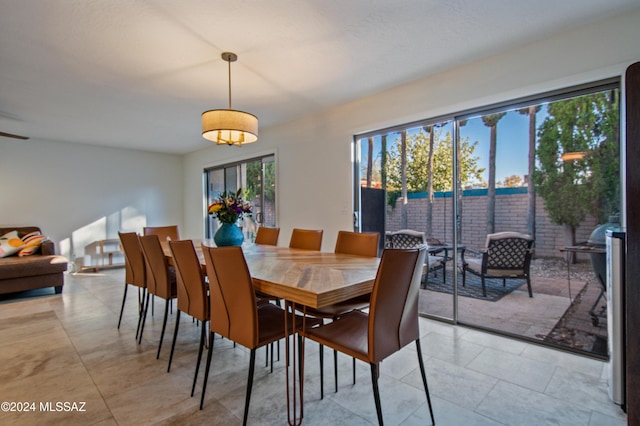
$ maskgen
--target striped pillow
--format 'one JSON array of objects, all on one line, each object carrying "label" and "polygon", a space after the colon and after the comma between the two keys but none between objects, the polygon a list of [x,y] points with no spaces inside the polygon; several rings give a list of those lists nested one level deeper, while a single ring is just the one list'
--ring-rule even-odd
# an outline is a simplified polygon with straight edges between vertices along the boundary
[{"label": "striped pillow", "polygon": [[19,250],[18,256],[26,256],[31,255],[37,252],[40,246],[43,242],[48,240],[48,237],[43,235],[42,236],[40,232],[36,231],[26,235],[22,237],[23,247]]}]

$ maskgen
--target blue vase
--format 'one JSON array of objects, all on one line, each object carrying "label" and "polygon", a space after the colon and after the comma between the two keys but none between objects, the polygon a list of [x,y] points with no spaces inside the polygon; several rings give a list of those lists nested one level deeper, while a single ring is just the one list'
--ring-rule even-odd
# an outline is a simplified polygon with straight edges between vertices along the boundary
[{"label": "blue vase", "polygon": [[215,245],[219,247],[228,246],[238,246],[242,245],[244,238],[243,234],[236,224],[226,223],[222,223],[221,227],[217,231],[214,236]]}]

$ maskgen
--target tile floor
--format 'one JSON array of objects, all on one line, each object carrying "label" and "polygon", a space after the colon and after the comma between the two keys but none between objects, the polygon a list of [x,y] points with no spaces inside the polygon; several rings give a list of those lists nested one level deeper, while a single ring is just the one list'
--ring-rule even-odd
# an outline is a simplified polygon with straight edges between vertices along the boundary
[{"label": "tile floor", "polygon": [[[155,316],[147,321],[143,342],[139,346],[134,340],[136,321],[136,292],[131,287],[121,329],[115,329],[122,296],[124,270],[117,269],[96,273],[67,275],[63,295],[54,295],[52,290],[39,291],[29,297],[0,299],[0,341],[4,342],[0,356],[0,401],[23,403],[36,411],[8,412],[0,412],[0,424],[128,425],[151,424],[199,424],[232,425],[241,423],[249,352],[224,340],[216,340],[204,410],[198,410],[203,367],[194,398],[189,397],[200,329],[185,317],[182,321],[172,371],[166,371],[175,314],[170,317],[160,360],[154,359],[162,323],[163,301],[156,301]],[[427,319],[420,319],[422,347],[437,425],[625,425],[627,417],[607,396],[604,363],[590,359]],[[331,356],[327,350],[325,372],[325,398],[320,401],[317,344],[308,341],[306,348],[304,425],[368,425],[377,423],[368,366],[357,363],[357,385],[351,384],[351,359],[340,356],[339,392],[334,394]],[[424,425],[431,424],[419,373],[414,344],[381,363],[381,398],[385,423],[391,425]],[[265,353],[262,349],[258,355],[248,424],[257,425],[283,425],[287,423],[284,360],[276,362],[273,375],[264,367]],[[56,412],[58,402],[69,404]]]}]

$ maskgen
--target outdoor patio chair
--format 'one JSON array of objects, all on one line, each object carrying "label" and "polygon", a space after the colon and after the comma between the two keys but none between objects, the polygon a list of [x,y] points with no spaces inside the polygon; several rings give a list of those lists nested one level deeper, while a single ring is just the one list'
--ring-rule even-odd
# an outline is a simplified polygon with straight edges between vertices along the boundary
[{"label": "outdoor patio chair", "polygon": [[530,235],[514,232],[501,232],[487,235],[485,248],[477,253],[482,254],[482,258],[470,258],[466,259],[463,251],[461,256],[463,285],[466,286],[466,272],[469,272],[481,278],[483,296],[487,297],[485,278],[500,278],[506,287],[506,279],[518,278],[527,280],[529,297],[533,297],[530,278],[530,264],[532,256],[534,240]]},{"label": "outdoor patio chair", "polygon": [[424,232],[421,232],[409,229],[404,229],[393,232],[387,232],[385,236],[385,248],[404,249],[414,248],[427,245],[428,249],[428,253],[426,261],[427,267],[427,273],[423,275],[423,283],[426,284],[426,276],[432,272],[437,275],[437,270],[442,270],[444,283],[446,279],[446,263],[449,259],[445,256],[440,254],[444,251],[444,248],[440,249],[436,246],[430,246]]}]

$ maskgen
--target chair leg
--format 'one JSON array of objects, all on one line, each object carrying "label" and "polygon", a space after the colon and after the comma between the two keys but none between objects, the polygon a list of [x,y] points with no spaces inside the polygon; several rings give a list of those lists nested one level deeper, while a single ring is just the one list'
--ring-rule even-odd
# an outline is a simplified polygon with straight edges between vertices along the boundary
[{"label": "chair leg", "polygon": [[192,387],[191,393],[191,397],[193,397],[195,389],[198,374],[202,356],[203,349],[205,341],[206,331],[206,321],[203,321],[201,330],[201,334],[198,354],[195,372]]},{"label": "chair leg", "polygon": [[435,425],[435,423],[430,396],[428,388],[425,370],[422,356],[420,344],[420,340],[416,338],[416,346],[419,363],[421,374],[426,395],[429,409],[431,418],[432,424]]},{"label": "chair leg", "polygon": [[168,314],[168,310],[170,301],[168,298],[165,303],[165,309],[162,328],[161,333],[158,349],[156,359],[159,359],[160,354],[163,341],[164,333],[165,333]]},{"label": "chair leg", "polygon": [[181,313],[179,309],[177,312],[172,344],[170,354],[168,365],[167,372],[170,372],[171,365],[175,347],[178,332]]},{"label": "chair leg", "polygon": [[143,334],[143,330],[145,325],[146,319],[149,303],[150,293],[147,292],[146,297],[146,303],[144,303],[144,307],[143,312],[140,318],[139,319],[138,325],[139,331],[137,334],[138,342],[138,344],[141,344],[141,342]]},{"label": "chair leg", "polygon": [[353,379],[353,383],[355,386],[356,382],[356,359],[354,358],[352,358],[352,363]]},{"label": "chair leg", "polygon": [[268,346],[270,346],[270,358],[271,356],[270,363],[270,373],[273,373],[274,355],[274,344],[272,343]]},{"label": "chair leg", "polygon": [[302,374],[303,356],[302,349],[303,345],[302,336],[299,334],[297,334],[298,346],[298,367],[299,383],[302,383]]},{"label": "chair leg", "polygon": [[530,278],[528,275],[526,278],[527,282],[529,297],[531,298],[533,297],[532,292],[532,290]]},{"label": "chair leg", "polygon": [[243,426],[246,426],[247,422],[250,401],[252,389],[253,380],[255,363],[255,359],[256,349],[251,349],[250,356],[250,363],[248,376],[247,383],[247,387],[245,405],[243,421]]},{"label": "chair leg", "polygon": [[142,288],[142,294],[141,296],[140,289],[138,289],[138,308],[139,316],[138,321],[135,338],[137,341],[139,335],[142,316],[144,312],[145,299],[147,294],[146,289],[147,288]]},{"label": "chair leg", "polygon": [[486,289],[485,277],[483,275],[481,278],[482,287],[483,297],[485,297],[487,296]]},{"label": "chair leg", "polygon": [[382,412],[378,384],[378,367],[376,363],[370,363],[371,371],[372,385],[374,396],[374,398],[378,420],[379,425],[382,426],[383,424]]},{"label": "chair leg", "polygon": [[319,352],[320,372],[320,387],[321,399],[323,399],[324,394],[323,390],[324,384],[323,376],[324,370],[324,348],[322,344],[319,344]]},{"label": "chair leg", "polygon": [[466,268],[465,270],[463,266],[462,271],[462,284],[464,288],[466,285]]},{"label": "chair leg", "polygon": [[338,390],[338,367],[337,354],[337,350],[334,349],[334,369],[335,387],[335,391],[337,394]]},{"label": "chair leg", "polygon": [[444,262],[442,263],[443,277],[443,284],[445,284],[446,280],[446,262]]},{"label": "chair leg", "polygon": [[123,301],[122,299],[122,304],[120,313],[119,318],[117,329],[119,329],[121,324],[122,317],[125,304],[127,295],[128,285],[129,284],[125,283]]},{"label": "chair leg", "polygon": [[[200,410],[202,410],[206,391],[206,389],[208,378],[210,367],[211,360],[213,349],[213,344],[210,344],[207,356],[207,360],[205,370],[202,393],[201,397],[200,406]],[[213,332],[211,332],[210,335],[210,341],[213,342]]]}]

